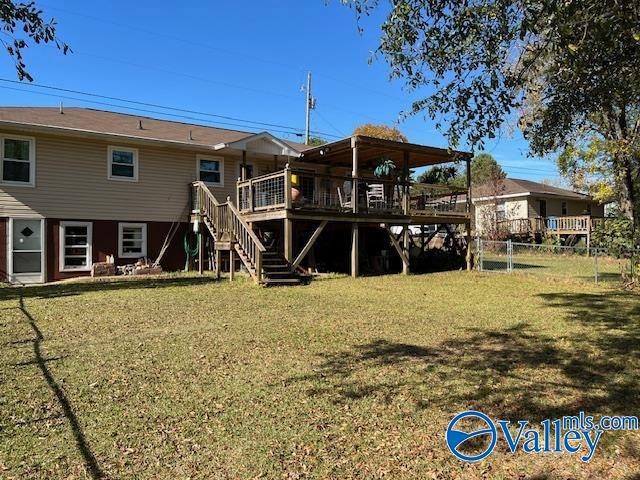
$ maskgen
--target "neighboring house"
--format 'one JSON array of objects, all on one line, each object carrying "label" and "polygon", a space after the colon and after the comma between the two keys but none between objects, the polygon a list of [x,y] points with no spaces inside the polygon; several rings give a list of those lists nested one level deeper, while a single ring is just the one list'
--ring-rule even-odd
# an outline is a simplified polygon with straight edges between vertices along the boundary
[{"label": "neighboring house", "polygon": [[563,235],[587,235],[595,223],[604,216],[604,206],[593,200],[589,195],[527,180],[506,178],[493,187],[485,185],[474,188],[473,199],[475,227],[478,234],[483,235],[491,229],[517,235],[533,235],[544,233]]},{"label": "neighboring house", "polygon": [[[211,254],[198,259],[200,269],[207,263],[233,271],[233,266],[241,261],[258,282],[297,282],[295,271],[312,262],[330,265],[333,258],[347,259],[351,274],[357,275],[361,259],[372,265],[381,248],[366,240],[382,234],[390,251],[396,250],[406,272],[409,267],[407,232],[399,237],[390,233],[390,226],[445,223],[469,225],[468,212],[409,205],[409,170],[421,166],[450,162],[468,154],[412,144],[406,144],[356,136],[316,148],[285,141],[265,132],[257,134],[82,108],[0,107],[0,239],[0,277],[18,283],[51,281],[90,274],[92,264],[113,257],[116,265],[132,264],[142,258],[156,261],[173,225],[180,228],[160,261],[165,270],[179,270],[186,264],[182,238],[189,229],[203,232],[200,251],[211,250]],[[403,176],[390,180],[373,179],[373,168],[379,159],[393,159]],[[344,245],[335,240],[347,238]]]}]

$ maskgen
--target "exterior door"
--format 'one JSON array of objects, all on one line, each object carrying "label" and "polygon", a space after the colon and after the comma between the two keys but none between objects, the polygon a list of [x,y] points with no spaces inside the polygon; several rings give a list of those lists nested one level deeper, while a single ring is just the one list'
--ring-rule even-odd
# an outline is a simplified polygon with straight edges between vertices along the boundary
[{"label": "exterior door", "polygon": [[547,204],[546,200],[538,200],[539,204],[539,213],[540,217],[546,218],[547,216]]},{"label": "exterior door", "polygon": [[14,283],[40,283],[44,282],[44,238],[43,232],[44,228],[44,219],[24,219],[12,218],[10,220],[8,253],[9,273],[10,281]]}]

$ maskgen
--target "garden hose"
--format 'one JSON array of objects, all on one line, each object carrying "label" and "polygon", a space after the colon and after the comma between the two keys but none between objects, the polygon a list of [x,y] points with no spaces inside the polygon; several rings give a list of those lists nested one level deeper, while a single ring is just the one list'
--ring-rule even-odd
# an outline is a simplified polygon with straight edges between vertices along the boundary
[{"label": "garden hose", "polygon": [[[188,257],[195,257],[199,252],[199,236],[202,235],[198,232],[196,233],[187,231],[185,234],[183,240],[183,246],[184,250]],[[192,247],[189,243],[189,237],[190,233],[194,233],[195,239],[196,239],[195,246]]]}]

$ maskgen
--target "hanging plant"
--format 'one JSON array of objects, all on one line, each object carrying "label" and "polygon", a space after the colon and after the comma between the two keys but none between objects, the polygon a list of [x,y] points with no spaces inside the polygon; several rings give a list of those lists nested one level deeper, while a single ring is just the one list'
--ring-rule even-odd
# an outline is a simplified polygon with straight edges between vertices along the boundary
[{"label": "hanging plant", "polygon": [[377,162],[376,166],[374,170],[374,175],[378,178],[390,178],[395,170],[397,168],[395,164],[392,159],[381,157]]}]

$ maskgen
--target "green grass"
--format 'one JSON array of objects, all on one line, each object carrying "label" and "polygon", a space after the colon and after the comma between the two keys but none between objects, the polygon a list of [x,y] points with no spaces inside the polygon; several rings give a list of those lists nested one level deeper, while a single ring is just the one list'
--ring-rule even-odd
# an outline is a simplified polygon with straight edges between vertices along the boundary
[{"label": "green grass", "polygon": [[[598,282],[621,282],[623,273],[628,269],[629,260],[607,257],[587,257],[587,255],[538,252],[534,250],[521,249],[514,252],[513,263],[513,268],[515,272],[547,277],[558,277],[595,282],[595,274],[597,266]],[[484,254],[484,271],[498,271],[506,269],[506,256],[489,251]]]},{"label": "green grass", "polygon": [[189,277],[103,283],[75,283],[19,289],[0,287],[0,478],[337,478],[636,478],[640,467],[640,437],[635,433],[605,434],[593,461],[583,465],[576,456],[509,454],[501,443],[491,457],[475,465],[455,460],[444,445],[444,428],[456,412],[474,407],[497,419],[538,421],[584,410],[591,414],[637,414],[640,403],[640,302],[636,295],[582,282],[557,281],[528,276],[456,272],[418,276],[319,280],[306,287],[262,289],[241,278],[234,283]]}]

